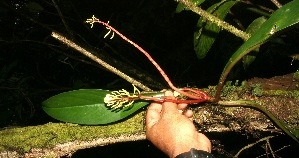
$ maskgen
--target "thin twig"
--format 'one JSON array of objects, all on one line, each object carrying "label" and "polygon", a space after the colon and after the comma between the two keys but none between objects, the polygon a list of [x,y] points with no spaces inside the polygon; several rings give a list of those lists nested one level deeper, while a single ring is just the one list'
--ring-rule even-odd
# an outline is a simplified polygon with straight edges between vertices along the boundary
[{"label": "thin twig", "polygon": [[88,57],[104,67],[110,71],[124,79],[130,83],[134,84],[135,85],[143,90],[148,91],[152,91],[150,88],[144,85],[138,81],[120,71],[114,67],[110,65],[104,61],[100,59],[96,56],[86,50],[73,42],[69,40],[65,37],[53,31],[51,36],[62,42],[67,45],[78,51],[84,55]]},{"label": "thin twig", "polygon": [[250,35],[245,32],[242,31],[233,26],[226,22],[211,14],[202,9],[193,3],[189,0],[176,0],[187,6],[189,9],[198,14],[209,21],[213,23],[214,23],[221,28],[226,30],[232,33],[238,37],[242,38],[244,41],[248,40],[250,37]]},{"label": "thin twig", "polygon": [[52,0],[53,3],[55,8],[56,8],[57,11],[59,16],[60,16],[61,20],[62,20],[63,24],[65,27],[70,36],[73,37],[73,34],[66,21],[59,7],[55,1],[56,0]]},{"label": "thin twig", "polygon": [[[290,145],[286,145],[282,147],[281,148],[274,151],[272,152],[276,153],[286,148],[292,146]],[[255,157],[258,158],[263,157],[267,155],[267,153],[263,154],[259,156]],[[273,156],[274,158],[276,157],[274,156]]]},{"label": "thin twig", "polygon": [[282,4],[279,4],[281,3],[277,1],[279,0],[270,0],[279,8],[283,7],[282,6]]},{"label": "thin twig", "polygon": [[269,136],[265,137],[253,143],[249,144],[238,151],[238,153],[233,157],[236,158],[242,153],[240,152],[242,152],[247,149],[259,143],[260,142],[270,140],[268,139],[275,137],[273,136]]}]

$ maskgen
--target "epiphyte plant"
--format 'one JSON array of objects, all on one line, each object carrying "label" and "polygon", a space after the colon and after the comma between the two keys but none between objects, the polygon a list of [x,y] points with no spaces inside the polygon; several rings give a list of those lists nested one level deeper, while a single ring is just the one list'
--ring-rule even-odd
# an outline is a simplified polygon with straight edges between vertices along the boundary
[{"label": "epiphyte plant", "polygon": [[[57,120],[79,124],[91,125],[106,124],[118,121],[127,117],[143,107],[154,101],[159,103],[168,102],[194,104],[212,100],[206,92],[193,88],[176,88],[162,69],[146,51],[112,27],[107,23],[101,21],[94,16],[90,19],[87,19],[86,23],[90,23],[93,28],[93,23],[99,23],[104,25],[108,31],[104,37],[108,37],[112,32],[112,39],[115,33],[131,44],[144,54],[151,61],[161,74],[173,91],[174,89],[175,98],[169,98],[164,96],[164,92],[158,91],[154,92],[142,85],[137,81],[127,76],[124,77],[124,74],[119,71],[115,72],[116,69],[106,63],[103,64],[103,61],[95,60],[93,55],[69,40],[55,32],[52,32],[52,36],[82,53],[95,61],[114,73],[119,75],[124,79],[133,84],[134,92],[130,94],[127,90],[123,89],[117,91],[113,91],[98,89],[82,89],[65,92],[51,97],[43,102],[43,110],[49,115]],[[139,87],[148,92],[142,92],[135,87]]]},{"label": "epiphyte plant", "polygon": [[87,19],[86,22],[87,23],[91,24],[91,28],[93,27],[94,23],[98,23],[104,25],[109,30],[104,37],[104,38],[109,35],[111,31],[113,32],[112,37],[113,39],[115,33],[121,37],[123,39],[132,45],[145,55],[156,68],[168,84],[170,88],[179,94],[178,96],[182,95],[189,98],[193,99],[194,100],[178,99],[179,98],[173,99],[161,97],[157,97],[145,96],[141,94],[139,90],[134,86],[134,92],[131,96],[126,90],[115,91],[110,94],[107,94],[107,95],[104,100],[106,104],[112,108],[121,108],[123,104],[126,108],[127,107],[133,104],[134,100],[141,99],[145,100],[149,100],[157,102],[166,102],[164,101],[179,103],[197,103],[204,102],[210,99],[209,95],[205,92],[201,90],[197,89],[185,88],[180,89],[174,86],[164,71],[155,60],[151,57],[149,53],[142,48],[137,44],[132,41],[122,34],[117,30],[108,24],[110,23],[101,21],[93,15],[91,19]]},{"label": "epiphyte plant", "polygon": [[[115,33],[134,46],[144,54],[155,66],[167,82],[172,90],[173,90],[183,97],[178,96],[174,99],[164,97],[162,92],[156,92],[146,93],[135,90],[133,94],[130,93],[123,89],[119,91],[115,92],[97,89],[83,89],[62,93],[54,96],[43,102],[43,109],[52,117],[65,122],[93,125],[100,124],[106,124],[120,120],[132,114],[132,113],[145,106],[151,101],[160,102],[170,101],[177,103],[198,103],[206,101],[218,102],[220,98],[220,94],[225,80],[228,74],[234,65],[253,49],[257,48],[268,41],[272,37],[276,36],[285,29],[298,23],[298,9],[299,1],[293,1],[285,5],[272,14],[270,18],[256,31],[247,38],[244,44],[232,55],[224,69],[219,80],[216,93],[213,99],[209,97],[206,92],[196,89],[187,88],[179,89],[174,86],[173,85],[165,73],[155,61],[150,56],[146,51],[113,28],[107,23],[101,21],[94,16],[86,21],[92,25],[95,23],[103,24],[108,30],[104,38],[112,34],[111,39],[112,39]],[[246,100],[240,100],[236,101],[229,101],[229,104],[234,106],[238,105],[259,109],[267,115],[282,129],[289,135],[297,141],[298,141],[298,130],[294,129],[290,129],[282,122],[264,108],[257,103]],[[70,41],[64,42],[65,38],[61,38],[55,32],[51,35],[69,46]],[[77,44],[72,47],[92,59],[84,50],[77,48]],[[136,80],[127,79],[130,83],[134,83],[139,87],[145,90],[144,86],[139,86]]]}]

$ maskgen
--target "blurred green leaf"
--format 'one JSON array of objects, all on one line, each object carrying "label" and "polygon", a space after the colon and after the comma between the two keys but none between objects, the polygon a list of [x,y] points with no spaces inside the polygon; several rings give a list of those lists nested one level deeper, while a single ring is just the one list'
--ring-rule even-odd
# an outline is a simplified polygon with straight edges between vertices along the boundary
[{"label": "blurred green leaf", "polygon": [[28,2],[30,3],[26,4],[26,6],[30,11],[35,12],[39,12],[44,10],[42,6],[39,4],[35,2]]},{"label": "blurred green leaf", "polygon": [[[199,31],[194,33],[194,49],[196,54],[199,59],[203,59],[212,46],[217,36],[221,29],[215,24],[202,18],[200,18],[197,26],[200,28]],[[220,19],[224,19],[226,16],[231,7],[237,2],[233,1],[222,1],[210,7],[207,11],[211,13]]]},{"label": "blurred green leaf", "polygon": [[82,89],[78,90],[66,92],[56,95],[48,99],[42,103],[44,111],[49,115],[54,118],[61,121],[74,123],[81,124],[93,125],[102,124],[106,124],[121,120],[122,119],[127,117],[139,109],[143,107],[149,103],[147,102],[136,102],[128,108],[124,108],[117,111],[116,110],[112,110],[105,105],[104,101],[104,97],[110,92],[106,90],[94,89]]},{"label": "blurred green leaf", "polygon": [[256,19],[247,27],[246,32],[250,34],[254,34],[262,25],[267,19],[266,18],[262,16],[263,17],[260,17]]},{"label": "blurred green leaf", "polygon": [[225,80],[226,77],[233,66],[243,57],[251,51],[257,48],[264,43],[271,37],[276,34],[280,31],[296,24],[299,22],[299,11],[298,9],[299,5],[299,1],[295,0],[285,5],[273,13],[269,19],[265,22],[263,24],[242,46],[233,54],[227,63],[222,73],[220,80]]},{"label": "blurred green leaf", "polygon": [[[250,34],[254,34],[261,26],[267,19],[264,17],[260,17],[256,19],[247,27],[246,32]],[[243,61],[242,59],[244,69],[248,69],[246,68],[255,60],[256,56],[257,55],[250,53],[252,54],[248,54],[243,57]],[[254,50],[255,52],[259,52],[259,47]]]},{"label": "blurred green leaf", "polygon": [[[288,3],[273,13],[269,19],[265,22],[263,24],[242,46],[233,54],[227,63],[221,75],[218,86],[217,91],[221,90],[223,86],[223,84],[228,74],[234,65],[241,59],[250,52],[266,42],[274,35],[285,29],[298,23],[299,21],[299,2],[298,0],[294,0],[294,1]],[[284,127],[288,129],[288,131],[284,131],[288,134],[297,141],[298,141],[298,129],[290,129],[289,130],[287,126]]]}]

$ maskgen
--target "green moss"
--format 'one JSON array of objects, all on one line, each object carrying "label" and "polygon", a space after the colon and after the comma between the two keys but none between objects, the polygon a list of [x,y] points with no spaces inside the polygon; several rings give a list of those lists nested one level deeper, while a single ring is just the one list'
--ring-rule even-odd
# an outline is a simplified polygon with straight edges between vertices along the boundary
[{"label": "green moss", "polygon": [[298,70],[294,73],[293,77],[294,79],[299,80],[299,70]]},{"label": "green moss", "polygon": [[20,128],[14,128],[2,130],[0,132],[0,151],[8,150],[12,151],[16,151],[21,154],[30,151],[31,148],[46,148],[51,147],[57,144],[63,143],[76,140],[91,140],[95,138],[116,137],[120,135],[139,133],[143,132],[143,118],[144,112],[142,112],[125,121],[119,123],[103,126],[84,126],[75,124],[65,123],[48,123],[44,125],[36,126],[32,126]]},{"label": "green moss", "polygon": [[297,90],[290,91],[284,90],[267,90],[263,91],[264,96],[265,95],[274,96],[282,96],[294,98],[298,98],[299,96],[299,91]]},{"label": "green moss", "polygon": [[251,87],[251,91],[254,96],[262,96],[263,94],[263,89],[261,84],[252,84]]},{"label": "green moss", "polygon": [[245,88],[247,88],[243,86],[243,82],[241,83],[240,84],[238,80],[234,82],[234,83],[230,81],[226,82],[226,83],[223,88],[221,93],[221,97],[225,97],[228,100],[238,100],[241,95],[245,92]]}]

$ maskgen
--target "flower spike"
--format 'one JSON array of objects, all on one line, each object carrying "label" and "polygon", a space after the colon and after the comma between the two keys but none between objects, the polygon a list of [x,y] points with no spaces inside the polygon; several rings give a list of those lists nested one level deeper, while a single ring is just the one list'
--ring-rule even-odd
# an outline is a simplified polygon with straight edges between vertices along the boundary
[{"label": "flower spike", "polygon": [[98,21],[100,20],[98,19],[97,19],[93,14],[92,19],[87,19],[86,22],[87,23],[91,24],[91,28],[93,28],[93,24]]},{"label": "flower spike", "polygon": [[[113,109],[114,109],[131,106],[135,100],[139,99],[156,101],[157,102],[166,102],[184,103],[188,103],[188,104],[204,102],[210,100],[210,99],[209,95],[205,92],[201,90],[195,89],[186,88],[180,89],[174,86],[164,71],[159,65],[151,56],[150,54],[137,44],[132,41],[125,36],[117,30],[111,26],[107,23],[99,20],[93,15],[91,19],[87,19],[86,23],[90,23],[92,28],[94,23],[98,23],[103,25],[109,30],[104,37],[104,38],[108,36],[111,32],[111,30],[113,34],[110,38],[111,40],[114,36],[114,33],[118,35],[123,39],[132,45],[145,55],[156,68],[160,73],[171,89],[179,94],[188,98],[190,98],[193,100],[177,99],[179,98],[172,99],[160,97],[145,96],[141,95],[139,90],[133,85],[134,87],[134,92],[135,93],[131,94],[127,91],[123,89],[118,91],[114,91],[110,93],[112,94],[107,94],[104,100],[104,101],[107,105]],[[276,28],[275,26],[273,30],[277,29]]]}]

